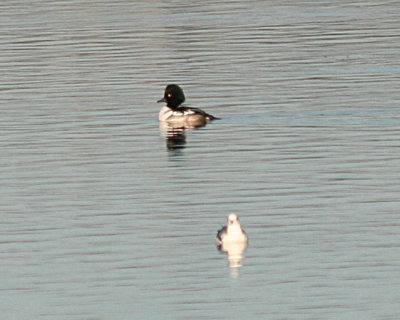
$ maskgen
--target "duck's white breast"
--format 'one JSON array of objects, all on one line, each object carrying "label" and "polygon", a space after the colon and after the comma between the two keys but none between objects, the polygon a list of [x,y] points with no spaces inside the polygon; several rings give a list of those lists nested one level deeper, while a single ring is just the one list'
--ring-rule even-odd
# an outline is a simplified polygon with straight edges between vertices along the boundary
[{"label": "duck's white breast", "polygon": [[172,116],[173,112],[169,107],[165,106],[163,107],[162,107],[159,113],[159,121],[166,121]]}]

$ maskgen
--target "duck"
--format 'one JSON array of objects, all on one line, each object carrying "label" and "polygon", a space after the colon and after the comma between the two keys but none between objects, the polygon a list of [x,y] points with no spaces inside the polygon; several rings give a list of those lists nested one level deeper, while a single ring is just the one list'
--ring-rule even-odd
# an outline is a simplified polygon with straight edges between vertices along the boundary
[{"label": "duck", "polygon": [[171,124],[186,126],[185,125],[196,127],[199,126],[205,126],[208,122],[219,118],[207,113],[201,109],[192,107],[182,106],[182,104],[185,100],[185,96],[183,90],[179,85],[174,84],[170,84],[165,88],[164,97],[156,102],[160,103],[163,102],[167,104],[163,107],[162,107],[159,113],[159,122],[167,122]]},{"label": "duck", "polygon": [[234,213],[230,213],[227,218],[227,225],[218,230],[216,238],[218,244],[222,245],[232,243],[243,243],[247,244],[248,240],[247,234],[243,229],[239,221],[238,216]]}]

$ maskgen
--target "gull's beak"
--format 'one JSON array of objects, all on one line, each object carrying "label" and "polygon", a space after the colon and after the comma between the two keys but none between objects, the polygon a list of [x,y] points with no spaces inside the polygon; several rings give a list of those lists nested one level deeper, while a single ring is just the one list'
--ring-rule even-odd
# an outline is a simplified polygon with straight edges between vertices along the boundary
[{"label": "gull's beak", "polygon": [[166,100],[167,99],[163,98],[159,100],[158,99],[157,103],[166,102]]}]

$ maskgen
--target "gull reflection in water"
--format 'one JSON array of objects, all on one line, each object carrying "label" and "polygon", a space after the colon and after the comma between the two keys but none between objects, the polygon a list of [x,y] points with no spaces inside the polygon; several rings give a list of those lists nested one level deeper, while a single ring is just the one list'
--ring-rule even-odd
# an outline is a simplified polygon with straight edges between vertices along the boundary
[{"label": "gull reflection in water", "polygon": [[247,247],[247,242],[236,242],[234,243],[222,243],[217,246],[218,250],[227,254],[227,258],[229,263],[230,271],[230,276],[233,278],[237,278],[239,275],[239,268],[242,266],[241,263],[243,256],[243,254]]}]

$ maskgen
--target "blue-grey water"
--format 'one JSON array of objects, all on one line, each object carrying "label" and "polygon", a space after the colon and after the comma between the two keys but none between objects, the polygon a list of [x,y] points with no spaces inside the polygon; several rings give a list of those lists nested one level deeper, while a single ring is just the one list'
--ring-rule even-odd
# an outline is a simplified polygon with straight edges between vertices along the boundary
[{"label": "blue-grey water", "polygon": [[[396,1],[165,1],[50,1],[4,0],[0,5],[0,286],[1,319],[399,319],[400,312],[400,221],[399,217],[400,163],[400,4]],[[161,105],[156,103],[168,83],[177,83],[183,87],[188,103],[222,118],[198,130],[186,130],[173,139],[159,126],[157,115]],[[216,250],[215,235],[232,210],[238,214],[251,242],[236,267],[230,267],[229,256]]]}]

